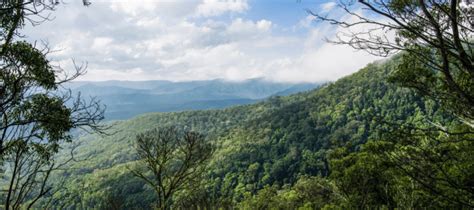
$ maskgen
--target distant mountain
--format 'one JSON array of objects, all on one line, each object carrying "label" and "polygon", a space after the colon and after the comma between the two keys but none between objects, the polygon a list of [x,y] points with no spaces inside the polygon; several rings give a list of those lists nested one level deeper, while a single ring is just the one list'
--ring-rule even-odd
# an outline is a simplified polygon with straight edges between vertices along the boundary
[{"label": "distant mountain", "polygon": [[237,82],[233,81],[215,80],[176,82],[159,80],[153,81],[112,81],[90,82],[74,82],[67,85],[76,93],[80,93],[85,97],[97,97],[101,102],[107,106],[106,115],[106,120],[128,119],[142,113],[155,112],[168,112],[190,110],[197,110],[223,108],[235,105],[249,104],[273,96],[283,96],[316,88],[319,83],[289,83],[273,82],[260,79],[252,79]]}]

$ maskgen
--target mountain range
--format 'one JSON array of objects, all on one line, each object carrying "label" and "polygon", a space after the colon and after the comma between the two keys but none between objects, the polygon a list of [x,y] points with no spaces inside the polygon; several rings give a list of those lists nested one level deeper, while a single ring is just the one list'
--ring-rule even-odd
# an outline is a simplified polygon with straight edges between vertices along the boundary
[{"label": "mountain range", "polygon": [[80,93],[84,97],[95,97],[108,107],[105,114],[106,120],[128,119],[137,115],[150,112],[167,112],[191,110],[197,110],[223,108],[235,105],[250,104],[272,96],[283,96],[314,89],[322,83],[288,83],[267,81],[263,79],[252,79],[241,81],[227,81],[217,80],[192,81],[176,82],[159,80],[153,81],[113,81],[91,82],[74,82],[66,86],[76,93]]}]

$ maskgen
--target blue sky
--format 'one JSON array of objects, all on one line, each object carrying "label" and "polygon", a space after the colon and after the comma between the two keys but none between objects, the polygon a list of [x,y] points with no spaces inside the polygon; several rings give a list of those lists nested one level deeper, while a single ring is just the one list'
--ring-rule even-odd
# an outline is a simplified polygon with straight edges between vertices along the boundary
[{"label": "blue sky", "polygon": [[310,0],[303,0],[299,1],[295,0],[251,0],[250,2],[249,0],[250,8],[245,15],[247,18],[255,20],[262,19],[267,19],[280,25],[284,27],[291,27],[298,23],[301,19],[305,18],[309,14],[305,11],[308,9],[313,10],[318,10],[322,4],[328,3],[332,1]]},{"label": "blue sky", "polygon": [[67,70],[73,68],[71,59],[88,62],[88,73],[79,80],[171,80],[175,81],[216,79],[241,80],[252,78],[264,78],[270,80],[290,82],[310,82],[334,80],[354,72],[368,63],[378,59],[363,52],[358,52],[346,46],[337,46],[324,42],[325,38],[332,38],[344,29],[321,23],[315,23],[312,17],[307,13],[306,9],[333,15],[338,18],[347,18],[334,7],[335,2],[316,0],[185,0],[178,1],[138,0],[93,0],[89,7],[85,8],[76,0],[69,0],[64,4],[59,6],[52,14],[55,18],[36,27],[27,26],[24,31],[29,40],[45,40],[55,51],[50,58]]}]

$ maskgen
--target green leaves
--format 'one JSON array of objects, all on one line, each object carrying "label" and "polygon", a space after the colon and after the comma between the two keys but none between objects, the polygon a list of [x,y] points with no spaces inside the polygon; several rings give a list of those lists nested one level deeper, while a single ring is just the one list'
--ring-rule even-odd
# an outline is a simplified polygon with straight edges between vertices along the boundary
[{"label": "green leaves", "polygon": [[208,160],[212,157],[213,145],[206,140],[204,136],[196,132],[190,131],[186,131],[182,132],[175,127],[154,129],[136,136],[136,150],[139,161],[145,170],[132,170],[132,173],[144,181],[155,190],[157,198],[156,201],[159,209],[170,209],[173,205],[172,196],[183,189],[192,190],[201,183],[202,175],[204,173]]},{"label": "green leaves", "polygon": [[45,54],[30,44],[24,41],[20,41],[14,43],[10,46],[5,54],[3,59],[11,63],[2,73],[0,78],[4,79],[8,83],[18,82],[25,83],[35,83],[45,89],[56,89],[55,78],[55,73],[48,60],[47,59]]},{"label": "green leaves", "polygon": [[71,119],[71,110],[67,108],[64,104],[64,102],[61,98],[47,95],[48,94],[34,94],[26,103],[21,106],[21,108],[24,112],[24,117],[27,122],[37,122],[38,129],[42,131],[39,135],[47,138],[51,142],[56,142],[67,137],[67,133],[73,126]]}]

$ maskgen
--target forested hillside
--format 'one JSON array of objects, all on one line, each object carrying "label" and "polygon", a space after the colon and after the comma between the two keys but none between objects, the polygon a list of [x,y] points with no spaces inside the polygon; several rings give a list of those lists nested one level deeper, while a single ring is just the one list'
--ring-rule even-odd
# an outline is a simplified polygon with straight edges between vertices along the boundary
[{"label": "forested hillside", "polygon": [[[0,209],[345,209],[474,209],[474,35],[472,19],[474,4],[467,0],[416,1],[394,0],[314,2],[304,14],[293,12],[290,5],[261,4],[254,1],[222,1],[170,2],[112,1],[94,3],[88,0],[78,1],[77,5],[59,1],[34,1],[16,0],[0,2]],[[118,79],[93,83],[70,83],[82,76],[94,80]],[[145,81],[135,82],[125,80],[144,80],[163,77],[172,81],[203,80],[198,82]],[[317,41],[324,36],[336,47]],[[303,81],[336,81],[322,85]],[[382,56],[385,60],[365,65],[374,59]]]},{"label": "forested hillside", "polygon": [[[435,115],[437,108],[433,103],[424,101],[409,90],[391,85],[386,80],[397,60],[391,60],[383,63],[370,64],[359,72],[312,91],[285,97],[274,97],[257,104],[233,107],[221,110],[146,114],[130,120],[117,122],[112,128],[113,135],[103,137],[95,135],[88,135],[80,137],[81,146],[77,149],[76,159],[83,159],[72,166],[78,170],[71,170],[61,176],[68,176],[64,186],[68,194],[58,193],[57,197],[65,196],[71,199],[61,199],[64,205],[78,207],[97,207],[110,205],[110,202],[117,202],[124,207],[140,207],[145,208],[153,202],[154,196],[152,190],[142,181],[131,174],[128,169],[135,167],[134,161],[136,157],[133,142],[136,134],[157,127],[172,125],[182,126],[206,134],[208,141],[214,141],[218,146],[206,175],[206,184],[189,192],[184,192],[174,198],[176,205],[233,206],[258,205],[265,203],[282,207],[281,205],[320,207],[342,198],[340,193],[329,178],[332,170],[329,158],[334,152],[342,149],[347,153],[359,151],[361,146],[370,139],[376,140],[382,138],[381,131],[391,128],[386,122],[416,122],[422,116]],[[317,195],[303,195],[309,190]]]}]

